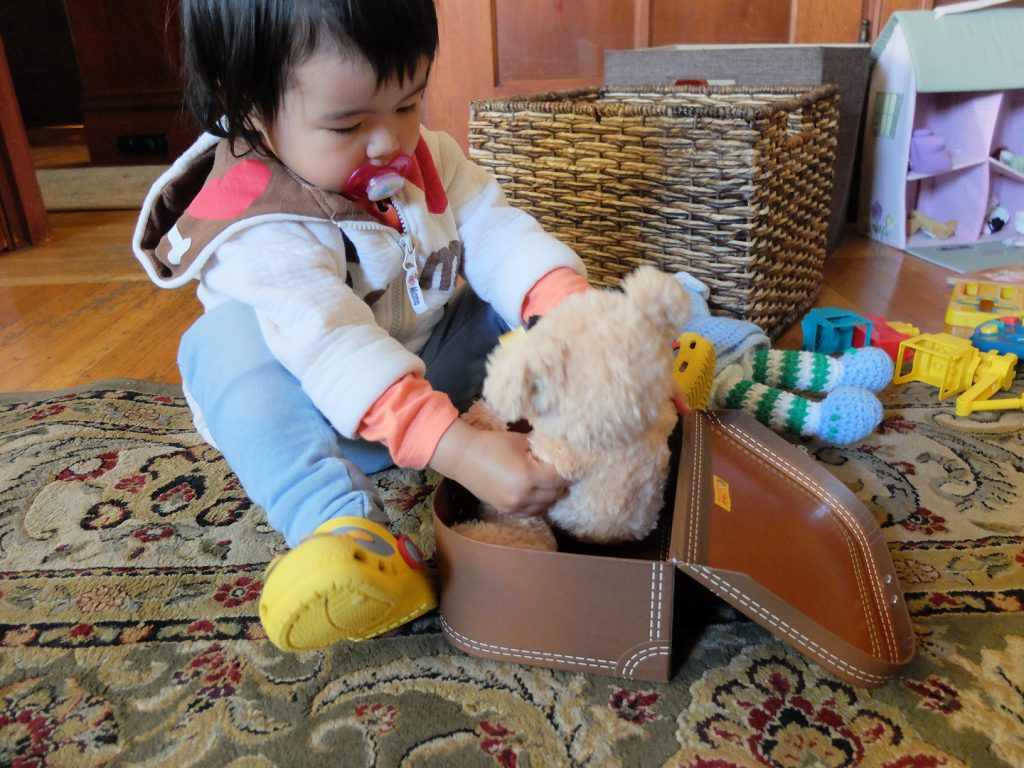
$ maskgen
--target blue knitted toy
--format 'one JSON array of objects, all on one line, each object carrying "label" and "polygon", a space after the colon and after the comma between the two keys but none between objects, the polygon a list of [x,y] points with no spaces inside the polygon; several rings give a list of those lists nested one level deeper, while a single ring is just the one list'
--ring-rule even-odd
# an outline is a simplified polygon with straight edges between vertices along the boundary
[{"label": "blue knitted toy", "polygon": [[[874,431],[882,419],[883,409],[875,394],[888,384],[893,374],[893,362],[883,350],[871,347],[850,349],[837,358],[811,351],[771,350],[769,339],[756,324],[733,318],[711,316],[707,305],[708,287],[684,271],[675,275],[691,295],[692,317],[681,330],[701,334],[713,344],[716,354],[716,373],[711,398],[711,406],[745,410],[770,428],[815,437],[834,444],[846,444],[859,441]],[[820,402],[801,396],[795,392],[825,394]]]}]

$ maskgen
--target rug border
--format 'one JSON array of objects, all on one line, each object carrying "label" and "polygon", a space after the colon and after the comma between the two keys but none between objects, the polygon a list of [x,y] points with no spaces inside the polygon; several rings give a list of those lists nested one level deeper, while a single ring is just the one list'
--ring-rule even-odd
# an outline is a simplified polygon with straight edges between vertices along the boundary
[{"label": "rug border", "polygon": [[79,394],[95,390],[107,390],[116,389],[139,392],[143,394],[183,397],[182,385],[163,382],[159,382],[130,378],[110,378],[62,389],[35,391],[9,392],[0,392],[0,403],[5,404],[44,399],[70,394]]}]

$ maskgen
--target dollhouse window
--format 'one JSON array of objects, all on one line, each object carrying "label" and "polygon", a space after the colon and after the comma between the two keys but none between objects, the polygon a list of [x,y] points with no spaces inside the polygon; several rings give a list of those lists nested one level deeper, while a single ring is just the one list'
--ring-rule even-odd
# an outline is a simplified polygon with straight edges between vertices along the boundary
[{"label": "dollhouse window", "polygon": [[883,138],[893,138],[896,133],[896,127],[903,98],[902,93],[888,92],[878,92],[876,97],[872,119],[872,128],[874,135]]}]

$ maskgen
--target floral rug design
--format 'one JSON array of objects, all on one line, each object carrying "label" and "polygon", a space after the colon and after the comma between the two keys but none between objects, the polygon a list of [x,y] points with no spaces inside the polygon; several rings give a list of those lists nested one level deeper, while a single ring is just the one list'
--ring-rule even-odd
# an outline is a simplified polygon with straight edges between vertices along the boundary
[{"label": "floral rug design", "polygon": [[[1024,412],[1010,410],[957,419],[929,386],[916,384],[885,392],[886,418],[876,434],[857,446],[837,448],[806,441],[805,448],[857,494],[882,523],[913,617],[918,640],[918,656],[897,679],[877,690],[858,689],[836,680],[792,649],[724,606],[719,606],[671,683],[650,684],[478,660],[448,646],[434,614],[379,639],[295,656],[279,652],[266,641],[256,614],[264,566],[284,545],[217,453],[198,439],[178,388],[135,381],[111,381],[57,393],[0,395],[0,765],[35,766],[383,766],[613,767],[878,766],[888,768],[1024,766]],[[396,524],[431,553],[430,495],[437,478],[429,473],[393,470],[374,477]]]}]

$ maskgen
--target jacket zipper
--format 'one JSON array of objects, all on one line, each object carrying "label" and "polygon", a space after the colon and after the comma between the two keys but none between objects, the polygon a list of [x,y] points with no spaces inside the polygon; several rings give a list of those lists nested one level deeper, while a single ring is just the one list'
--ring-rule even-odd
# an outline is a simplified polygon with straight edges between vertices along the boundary
[{"label": "jacket zipper", "polygon": [[416,314],[422,314],[430,310],[421,291],[416,251],[410,231],[407,218],[404,211],[404,206],[395,198],[391,198],[391,202],[396,211],[402,230],[399,241],[403,251],[403,269],[405,273],[405,284],[410,303]]},{"label": "jacket zipper", "polygon": [[[341,222],[335,222],[339,229],[348,228],[365,231],[382,231],[395,237],[403,255],[402,261],[404,292],[409,300],[409,304],[418,315],[425,312],[428,308],[423,298],[419,283],[419,275],[415,247],[409,231],[408,220],[402,208],[395,198],[391,200],[402,228],[402,233],[396,233],[393,228],[377,222],[359,221],[346,221],[343,227]],[[408,320],[407,305],[403,297],[403,292],[393,290],[391,294],[389,310],[390,320],[389,335],[401,338]]]}]

